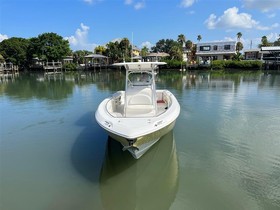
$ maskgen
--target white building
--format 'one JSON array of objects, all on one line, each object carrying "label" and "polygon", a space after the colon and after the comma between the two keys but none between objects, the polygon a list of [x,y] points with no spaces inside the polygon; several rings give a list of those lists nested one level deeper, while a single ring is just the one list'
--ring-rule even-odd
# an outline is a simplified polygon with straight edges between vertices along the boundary
[{"label": "white building", "polygon": [[260,60],[262,57],[262,53],[259,48],[257,49],[251,49],[243,50],[244,55],[244,59],[247,60]]},{"label": "white building", "polygon": [[200,63],[208,64],[211,60],[227,60],[232,58],[236,53],[236,41],[224,41],[222,42],[213,42],[201,43],[197,43],[196,55],[198,58]]}]

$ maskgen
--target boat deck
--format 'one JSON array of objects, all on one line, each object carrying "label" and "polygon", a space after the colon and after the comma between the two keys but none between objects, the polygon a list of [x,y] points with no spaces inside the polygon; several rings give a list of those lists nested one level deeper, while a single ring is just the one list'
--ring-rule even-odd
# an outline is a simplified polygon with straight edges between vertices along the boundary
[{"label": "boat deck", "polygon": [[[133,108],[127,108],[126,113],[126,117],[143,117],[156,116],[160,115],[165,112],[168,106],[167,105],[164,101],[158,101],[157,104],[157,111],[156,113],[152,106],[146,105],[135,105],[135,107]],[[116,111],[110,114],[115,117],[124,117],[124,104],[117,106],[117,109],[115,110]]]}]

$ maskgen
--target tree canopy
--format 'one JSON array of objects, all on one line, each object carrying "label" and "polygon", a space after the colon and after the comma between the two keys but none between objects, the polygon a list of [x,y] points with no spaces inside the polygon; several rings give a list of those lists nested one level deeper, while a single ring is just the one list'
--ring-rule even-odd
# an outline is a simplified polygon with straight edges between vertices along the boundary
[{"label": "tree canopy", "polygon": [[129,60],[131,59],[132,47],[128,39],[127,38],[123,38],[121,41],[111,42],[110,42],[106,44],[106,48],[105,55],[109,57],[114,61]]},{"label": "tree canopy", "polygon": [[155,46],[150,49],[154,52],[164,52],[170,54],[171,59],[173,60],[173,59],[181,61],[182,59],[182,46],[181,42],[176,41],[172,39],[162,39],[158,41]]},{"label": "tree canopy", "polygon": [[0,54],[2,55],[6,62],[12,62],[12,63],[20,66],[25,65],[25,64],[27,61],[26,56],[27,58],[27,50],[30,43],[30,42],[28,39],[13,37],[8,39],[1,41],[0,44]]},{"label": "tree canopy", "polygon": [[68,40],[64,40],[63,37],[60,36],[55,33],[44,33],[35,38],[31,38],[30,46],[29,51],[29,55],[32,55],[32,57],[37,57],[43,60],[54,61],[52,60],[57,61],[62,59],[63,57],[71,54],[70,46]]},{"label": "tree canopy", "polygon": [[31,62],[32,58],[38,57],[40,59],[47,61],[56,61],[60,60],[64,57],[71,54],[70,46],[68,41],[63,39],[64,38],[54,33],[44,33],[37,37],[33,37],[29,39],[13,37],[0,42],[0,53],[4,58],[6,62],[11,62],[22,67],[27,66]]}]

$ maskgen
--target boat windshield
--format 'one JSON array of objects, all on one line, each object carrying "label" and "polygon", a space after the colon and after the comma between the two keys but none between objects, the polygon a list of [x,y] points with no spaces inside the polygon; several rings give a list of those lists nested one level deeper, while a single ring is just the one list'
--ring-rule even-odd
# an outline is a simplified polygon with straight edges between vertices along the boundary
[{"label": "boat windshield", "polygon": [[151,74],[147,72],[131,72],[128,76],[128,81],[130,85],[137,86],[145,86],[152,85],[152,79],[153,79]]}]

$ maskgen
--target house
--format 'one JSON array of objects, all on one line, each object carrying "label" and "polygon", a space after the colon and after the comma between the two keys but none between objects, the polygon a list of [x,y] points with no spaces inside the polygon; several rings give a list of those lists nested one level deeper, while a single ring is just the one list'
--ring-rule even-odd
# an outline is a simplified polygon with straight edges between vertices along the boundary
[{"label": "house", "polygon": [[262,54],[264,54],[259,50],[261,49],[250,49],[248,50],[243,50],[244,55],[244,59],[247,60],[260,60],[262,58]]},{"label": "house", "polygon": [[279,62],[280,62],[280,46],[271,46],[269,47],[261,47],[261,52],[263,53],[262,60],[266,61]]},{"label": "house", "polygon": [[262,59],[265,63],[265,68],[267,69],[271,68],[278,69],[279,71],[280,67],[280,46],[271,46],[267,47],[261,47],[261,52],[263,53],[262,58]]},{"label": "house", "polygon": [[73,63],[73,56],[67,56],[63,58],[62,61],[63,64],[69,63]]},{"label": "house", "polygon": [[226,60],[231,59],[235,54],[236,56],[236,41],[222,41],[218,42],[211,42],[201,43],[197,43],[196,55],[199,60],[200,63],[202,64],[206,64],[210,63],[211,60]]},{"label": "house", "polygon": [[133,46],[132,51],[132,55],[135,56],[139,56],[141,51],[140,49],[135,46]]}]

